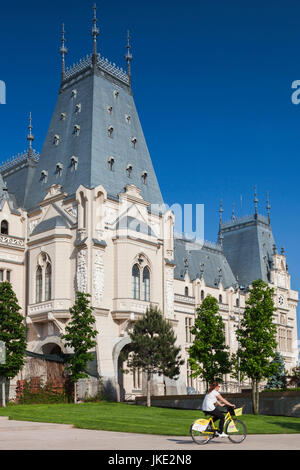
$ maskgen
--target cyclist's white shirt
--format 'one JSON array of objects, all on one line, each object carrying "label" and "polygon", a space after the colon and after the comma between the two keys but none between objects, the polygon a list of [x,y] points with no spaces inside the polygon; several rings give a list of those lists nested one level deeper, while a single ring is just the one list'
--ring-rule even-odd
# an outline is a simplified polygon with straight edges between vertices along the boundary
[{"label": "cyclist's white shirt", "polygon": [[217,400],[217,398],[220,394],[218,391],[214,390],[209,393],[205,395],[202,405],[202,410],[205,411],[213,411],[215,408],[215,404]]}]

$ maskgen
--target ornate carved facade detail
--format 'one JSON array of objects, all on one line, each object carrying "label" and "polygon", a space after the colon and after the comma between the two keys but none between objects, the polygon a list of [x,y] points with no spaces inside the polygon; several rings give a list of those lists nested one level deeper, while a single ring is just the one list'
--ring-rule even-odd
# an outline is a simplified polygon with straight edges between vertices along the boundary
[{"label": "ornate carved facade detail", "polygon": [[168,316],[172,316],[174,311],[174,276],[173,267],[167,266],[165,269],[165,285],[166,305],[166,315]]},{"label": "ornate carved facade detail", "polygon": [[99,250],[98,249],[95,253],[94,259],[93,276],[93,286],[94,298],[96,306],[100,305],[103,299],[104,287],[104,271],[103,252]]},{"label": "ornate carved facade detail", "polygon": [[77,261],[77,290],[81,292],[87,292],[87,250],[83,249],[78,252]]}]

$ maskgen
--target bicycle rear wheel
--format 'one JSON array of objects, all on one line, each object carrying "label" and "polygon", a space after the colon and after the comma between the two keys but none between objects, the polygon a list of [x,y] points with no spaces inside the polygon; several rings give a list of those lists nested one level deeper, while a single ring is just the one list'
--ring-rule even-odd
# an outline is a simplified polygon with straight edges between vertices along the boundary
[{"label": "bicycle rear wheel", "polygon": [[213,432],[208,430],[206,431],[198,431],[194,429],[192,424],[190,428],[190,433],[193,440],[196,444],[200,445],[204,445],[208,443],[213,437],[214,436]]},{"label": "bicycle rear wheel", "polygon": [[229,440],[233,443],[240,443],[244,441],[247,435],[247,429],[244,423],[236,418],[232,418],[226,425],[224,432],[228,435]]}]

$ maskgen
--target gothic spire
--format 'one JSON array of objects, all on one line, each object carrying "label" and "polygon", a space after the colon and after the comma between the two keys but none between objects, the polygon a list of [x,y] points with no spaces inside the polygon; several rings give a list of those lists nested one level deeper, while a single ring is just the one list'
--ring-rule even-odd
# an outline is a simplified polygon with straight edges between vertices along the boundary
[{"label": "gothic spire", "polygon": [[27,136],[27,140],[29,143],[28,151],[28,155],[31,156],[33,152],[32,143],[34,141],[34,137],[32,133],[32,120],[31,113],[30,111],[29,118],[29,127],[28,125],[29,132]]},{"label": "gothic spire", "polygon": [[258,213],[258,209],[257,211],[258,205],[257,190],[257,188],[255,184],[254,191],[254,200],[255,212],[255,216],[254,214],[255,219],[257,219]]},{"label": "gothic spire", "polygon": [[132,55],[130,52],[131,47],[130,44],[130,32],[128,29],[127,34],[127,47],[126,45],[127,52],[125,56],[125,59],[127,63],[127,72],[129,79],[129,84],[131,87],[131,65]]},{"label": "gothic spire", "polygon": [[232,221],[235,221],[236,217],[235,216],[235,205],[233,202],[232,207]]},{"label": "gothic spire", "polygon": [[223,208],[222,200],[220,201],[219,216],[219,227],[218,240],[220,245],[223,246],[223,235],[221,231],[222,221],[222,216],[224,211]]},{"label": "gothic spire", "polygon": [[60,51],[60,53],[62,57],[62,66],[61,77],[61,81],[63,82],[65,78],[65,55],[67,54],[68,50],[65,46],[66,39],[65,38],[65,33],[64,24],[62,24],[62,43],[59,53]]},{"label": "gothic spire", "polygon": [[94,66],[97,62],[97,55],[98,57],[97,48],[97,38],[100,32],[99,27],[98,29],[97,22],[98,22],[96,14],[97,12],[97,8],[96,4],[94,4],[93,9],[94,10],[93,25],[91,32],[91,33],[93,37],[93,48],[92,63]]},{"label": "gothic spire", "polygon": [[268,223],[270,226],[270,211],[271,207],[269,197],[269,192],[267,192],[267,203],[266,207],[268,216]]}]

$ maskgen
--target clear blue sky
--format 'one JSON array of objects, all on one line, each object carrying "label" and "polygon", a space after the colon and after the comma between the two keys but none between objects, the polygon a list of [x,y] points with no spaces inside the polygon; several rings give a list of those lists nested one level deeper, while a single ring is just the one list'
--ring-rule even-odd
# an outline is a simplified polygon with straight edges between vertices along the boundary
[{"label": "clear blue sky", "polygon": [[[299,234],[300,105],[296,106],[291,101],[291,83],[300,77],[300,3],[295,0],[275,1],[252,0],[160,1],[116,0],[112,2],[98,2],[98,16],[101,33],[98,42],[100,52],[118,65],[125,66],[124,58],[127,28],[131,29],[133,61],[133,90],[139,114],[165,202],[170,203],[205,203],[205,238],[215,242],[217,236],[219,200],[223,199],[224,219],[230,219],[233,202],[238,216],[253,213],[253,186],[257,184],[260,212],[266,214],[266,192],[270,191],[272,227],[278,248],[285,246],[293,288],[300,290]],[[61,24],[65,23],[68,52],[67,65],[71,64],[92,51],[91,27],[93,2],[73,0],[45,2],[15,0],[1,5],[0,30],[0,48],[1,52],[0,79],[7,83],[7,105],[0,105],[0,161],[26,149],[28,112],[32,112],[35,138],[34,147],[41,150],[56,100],[60,77],[60,48]]]}]

